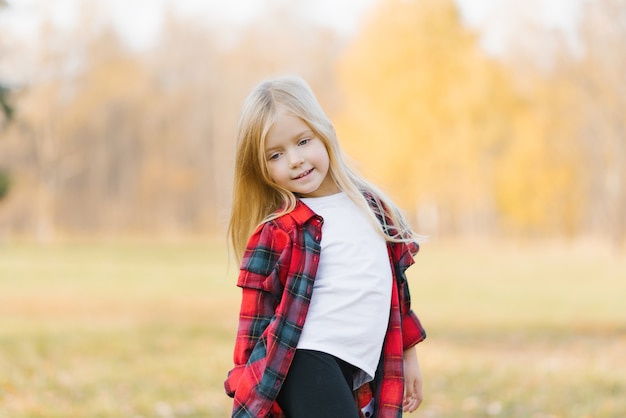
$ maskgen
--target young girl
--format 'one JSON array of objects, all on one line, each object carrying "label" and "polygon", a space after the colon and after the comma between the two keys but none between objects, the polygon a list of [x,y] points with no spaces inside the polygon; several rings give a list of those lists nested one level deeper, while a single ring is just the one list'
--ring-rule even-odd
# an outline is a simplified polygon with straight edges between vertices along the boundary
[{"label": "young girl", "polygon": [[422,401],[422,384],[415,346],[425,338],[425,332],[411,308],[405,271],[413,262],[418,246],[411,231],[394,204],[378,190],[346,165],[333,127],[306,83],[298,77],[284,77],[262,83],[253,90],[244,103],[237,130],[237,151],[232,211],[228,234],[241,265],[237,284],[243,292],[234,356],[235,367],[229,372],[225,385],[226,393],[234,399],[232,417],[343,418],[372,417],[401,417],[403,411],[413,412]]}]

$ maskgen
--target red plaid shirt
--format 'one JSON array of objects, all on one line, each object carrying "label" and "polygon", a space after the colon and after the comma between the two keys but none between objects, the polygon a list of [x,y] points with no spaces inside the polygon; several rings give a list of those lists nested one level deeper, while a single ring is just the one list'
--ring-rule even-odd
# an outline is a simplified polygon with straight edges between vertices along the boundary
[{"label": "red plaid shirt", "polygon": [[[283,414],[275,400],[289,369],[308,310],[319,260],[323,219],[299,200],[293,211],[274,220],[262,224],[252,235],[245,251],[237,284],[243,290],[239,322],[234,353],[234,367],[228,374],[225,384],[226,393],[234,399],[232,417],[261,417],[284,418]],[[413,262],[413,256],[420,249],[416,243],[407,244],[388,242],[388,250],[396,285],[392,287],[392,300],[388,329],[384,340],[381,360],[374,381],[366,384],[357,390],[357,402],[360,408],[375,398],[375,418],[398,418],[402,416],[402,404],[404,388],[403,351],[422,341],[427,336],[417,317],[410,308],[410,298],[405,271]]]}]

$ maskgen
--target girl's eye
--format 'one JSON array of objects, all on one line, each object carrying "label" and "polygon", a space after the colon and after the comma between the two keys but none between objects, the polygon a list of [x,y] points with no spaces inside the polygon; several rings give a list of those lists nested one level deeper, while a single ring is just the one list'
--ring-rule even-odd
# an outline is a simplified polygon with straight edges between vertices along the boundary
[{"label": "girl's eye", "polygon": [[310,140],[310,138],[303,138],[305,139],[301,139],[298,144],[301,145],[306,145]]},{"label": "girl's eye", "polygon": [[278,153],[274,153],[268,156],[268,160],[275,160],[279,158],[280,156],[280,154]]}]

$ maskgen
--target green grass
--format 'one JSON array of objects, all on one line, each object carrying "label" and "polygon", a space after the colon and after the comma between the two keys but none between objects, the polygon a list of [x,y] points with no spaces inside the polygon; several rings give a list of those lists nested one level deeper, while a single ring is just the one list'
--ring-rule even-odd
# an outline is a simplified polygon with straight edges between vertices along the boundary
[{"label": "green grass", "polygon": [[[230,365],[240,294],[234,284],[237,267],[227,266],[224,242],[206,240],[173,244],[148,242],[38,244],[6,243],[0,246],[0,418],[143,417],[229,417],[230,403],[221,386]],[[554,246],[471,245],[426,243],[409,274],[414,306],[428,330],[429,337],[418,349],[425,385],[425,400],[415,417],[625,418],[626,414],[626,309],[626,259],[593,246]]]}]

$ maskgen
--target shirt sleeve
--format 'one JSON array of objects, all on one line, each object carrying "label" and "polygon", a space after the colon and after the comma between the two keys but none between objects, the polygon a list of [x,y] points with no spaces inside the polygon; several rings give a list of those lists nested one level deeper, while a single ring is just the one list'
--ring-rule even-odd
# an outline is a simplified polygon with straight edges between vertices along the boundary
[{"label": "shirt sleeve", "polygon": [[398,285],[402,322],[403,349],[405,350],[412,347],[426,338],[426,332],[421,323],[418,317],[412,309],[411,304],[411,299],[409,287],[405,272],[414,262],[413,256],[419,251],[419,245],[413,241],[409,243],[393,243],[393,249],[395,262],[396,278]]},{"label": "shirt sleeve", "polygon": [[242,288],[242,297],[239,318],[239,322],[234,351],[234,367],[228,374],[225,384],[226,393],[233,397],[239,381],[254,348],[274,316],[276,307],[281,298],[284,280],[281,276],[286,270],[279,267],[285,263],[290,241],[288,234],[270,222],[262,225],[254,232],[249,241],[243,257],[237,285]]}]

